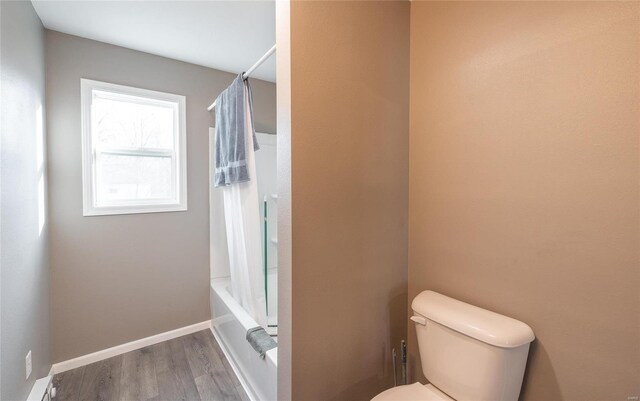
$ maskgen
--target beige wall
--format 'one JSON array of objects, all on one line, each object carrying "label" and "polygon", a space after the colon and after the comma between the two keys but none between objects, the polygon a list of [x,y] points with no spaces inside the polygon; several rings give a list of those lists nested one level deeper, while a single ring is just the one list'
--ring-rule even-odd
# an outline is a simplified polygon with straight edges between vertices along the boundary
[{"label": "beige wall", "polygon": [[406,317],[408,101],[409,2],[291,2],[291,105],[292,323],[292,399],[297,400],[367,400],[392,383],[390,351],[406,334]]},{"label": "beige wall", "polygon": [[[47,246],[48,230],[46,207],[46,159],[44,155],[45,47],[44,29],[30,2],[2,1],[0,5],[0,53],[1,57],[0,112],[0,146],[1,150],[0,177],[0,218],[1,222],[0,239],[0,295],[0,357],[0,400],[26,400],[35,380],[47,375],[51,366],[50,339],[48,333],[50,318],[49,304],[50,278]],[[32,354],[32,374],[25,381],[25,357],[30,350]]]},{"label": "beige wall", "polygon": [[[431,289],[527,322],[538,337],[532,347],[522,400],[626,400],[628,396],[640,395],[640,314],[639,223],[640,3],[524,2],[413,2],[411,8],[411,87],[409,241],[409,300],[422,290]],[[412,362],[418,362],[414,328],[410,328]],[[420,367],[414,366],[417,379]]]},{"label": "beige wall", "polygon": [[[54,362],[60,361],[169,330],[210,319],[209,306],[208,127],[213,125],[213,114],[206,111],[206,107],[232,80],[235,75],[64,34],[47,31],[47,86],[51,235],[51,243]],[[80,106],[80,77],[185,95],[187,104],[188,211],[184,212],[88,217],[82,217]],[[252,80],[256,129],[263,132],[275,132],[275,84]]]}]

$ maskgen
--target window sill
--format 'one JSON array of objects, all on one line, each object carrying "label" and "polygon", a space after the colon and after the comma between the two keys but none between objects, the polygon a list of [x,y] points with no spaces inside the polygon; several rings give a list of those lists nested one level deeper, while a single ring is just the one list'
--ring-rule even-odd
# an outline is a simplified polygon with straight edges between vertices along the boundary
[{"label": "window sill", "polygon": [[171,204],[169,205],[159,205],[137,206],[112,206],[84,208],[83,213],[84,218],[85,217],[112,215],[142,214],[151,213],[183,212],[188,210],[186,204]]}]

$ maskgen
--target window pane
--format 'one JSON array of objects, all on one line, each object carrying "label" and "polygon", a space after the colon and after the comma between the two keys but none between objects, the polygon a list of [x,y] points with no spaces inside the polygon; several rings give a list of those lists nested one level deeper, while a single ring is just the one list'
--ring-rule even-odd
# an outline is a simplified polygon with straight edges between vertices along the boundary
[{"label": "window pane", "polygon": [[104,146],[173,149],[174,111],[172,106],[138,103],[127,99],[117,100],[107,97],[101,97],[99,91],[94,91],[92,116],[94,125],[94,139],[96,147]]},{"label": "window pane", "polygon": [[158,200],[174,198],[172,188],[172,157],[159,157],[101,154],[98,160],[97,172],[98,176],[97,197],[98,204],[111,201],[134,200]]}]

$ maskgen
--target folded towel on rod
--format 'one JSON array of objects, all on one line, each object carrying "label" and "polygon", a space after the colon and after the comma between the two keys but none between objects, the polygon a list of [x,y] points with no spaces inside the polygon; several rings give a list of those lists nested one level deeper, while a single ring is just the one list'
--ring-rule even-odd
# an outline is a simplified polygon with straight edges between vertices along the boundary
[{"label": "folded towel on rod", "polygon": [[[215,147],[215,158],[214,185],[217,187],[249,181],[252,177],[248,177],[246,149],[249,142],[247,135],[253,135],[253,151],[260,149],[259,148],[252,121],[252,97],[251,90],[248,80],[244,80],[240,73],[230,86],[221,93],[216,100]],[[248,96],[248,111],[245,107],[245,96]]]},{"label": "folded towel on rod", "polygon": [[277,347],[277,344],[265,330],[263,327],[258,326],[248,330],[246,335],[246,339],[250,344],[259,354],[260,358],[264,359],[267,351]]}]

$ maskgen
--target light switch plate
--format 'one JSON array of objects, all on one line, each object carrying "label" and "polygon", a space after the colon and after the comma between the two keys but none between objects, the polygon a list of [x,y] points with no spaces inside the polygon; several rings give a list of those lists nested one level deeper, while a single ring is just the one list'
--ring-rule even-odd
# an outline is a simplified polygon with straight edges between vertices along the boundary
[{"label": "light switch plate", "polygon": [[28,379],[31,374],[32,370],[32,356],[31,349],[27,354],[25,359],[26,373],[26,379]]}]

